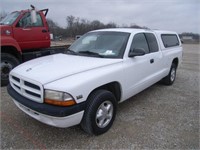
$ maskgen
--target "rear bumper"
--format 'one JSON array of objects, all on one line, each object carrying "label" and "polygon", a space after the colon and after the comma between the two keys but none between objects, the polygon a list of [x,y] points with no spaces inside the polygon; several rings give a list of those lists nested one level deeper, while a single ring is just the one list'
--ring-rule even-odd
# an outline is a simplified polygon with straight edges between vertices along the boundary
[{"label": "rear bumper", "polygon": [[10,95],[17,106],[19,108],[27,114],[32,117],[39,121],[52,126],[61,127],[69,127],[80,123],[82,119],[84,112],[85,106],[85,102],[68,107],[56,106],[43,103],[38,103],[28,99],[17,93],[9,84],[7,88],[9,95]]}]

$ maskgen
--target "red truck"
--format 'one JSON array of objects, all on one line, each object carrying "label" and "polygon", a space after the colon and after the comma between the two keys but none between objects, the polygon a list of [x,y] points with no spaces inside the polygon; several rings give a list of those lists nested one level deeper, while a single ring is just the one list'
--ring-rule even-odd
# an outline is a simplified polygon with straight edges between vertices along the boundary
[{"label": "red truck", "polygon": [[13,12],[5,17],[0,23],[1,39],[0,46],[1,44],[1,86],[7,85],[8,83],[9,72],[16,66],[23,62],[38,57],[62,52],[69,46],[57,47],[50,47],[51,43],[50,34],[48,24],[46,18],[47,12],[48,14],[48,9],[36,11],[33,5],[32,9],[17,11]]}]

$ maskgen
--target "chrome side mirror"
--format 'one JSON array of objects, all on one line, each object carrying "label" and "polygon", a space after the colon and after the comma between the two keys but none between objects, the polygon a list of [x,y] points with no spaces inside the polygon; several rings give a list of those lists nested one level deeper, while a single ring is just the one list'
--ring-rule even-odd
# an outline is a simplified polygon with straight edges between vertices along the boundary
[{"label": "chrome side mirror", "polygon": [[31,14],[31,23],[36,23],[37,21],[37,16],[35,7],[32,5],[30,6],[32,7]]}]

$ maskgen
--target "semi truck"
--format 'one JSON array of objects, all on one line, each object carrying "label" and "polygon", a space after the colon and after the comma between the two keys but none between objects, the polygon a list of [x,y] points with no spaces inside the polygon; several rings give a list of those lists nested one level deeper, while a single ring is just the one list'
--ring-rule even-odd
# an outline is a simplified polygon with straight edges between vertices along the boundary
[{"label": "semi truck", "polygon": [[50,33],[48,24],[46,18],[47,12],[48,14],[48,9],[38,10],[33,6],[31,4],[31,9],[23,10],[19,11],[15,11],[6,16],[0,23],[1,43],[0,41],[1,49],[1,86],[4,86],[8,84],[8,80],[9,72],[15,67],[21,63],[31,59],[47,55],[63,52],[68,46],[68,45],[56,47],[50,47],[51,45]]}]

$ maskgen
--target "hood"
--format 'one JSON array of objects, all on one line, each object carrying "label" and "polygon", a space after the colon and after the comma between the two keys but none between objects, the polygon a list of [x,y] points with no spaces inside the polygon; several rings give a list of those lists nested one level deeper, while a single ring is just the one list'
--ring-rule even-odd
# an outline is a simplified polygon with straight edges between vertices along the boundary
[{"label": "hood", "polygon": [[52,55],[39,58],[26,62],[18,66],[11,71],[11,73],[17,74],[21,76],[22,77],[28,78],[35,81],[39,82],[42,84],[46,84],[62,78],[87,71],[109,65],[117,63],[122,62],[122,59],[108,59],[104,58],[88,57],[71,55],[63,54],[54,54],[56,55]]}]

